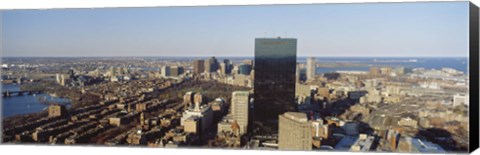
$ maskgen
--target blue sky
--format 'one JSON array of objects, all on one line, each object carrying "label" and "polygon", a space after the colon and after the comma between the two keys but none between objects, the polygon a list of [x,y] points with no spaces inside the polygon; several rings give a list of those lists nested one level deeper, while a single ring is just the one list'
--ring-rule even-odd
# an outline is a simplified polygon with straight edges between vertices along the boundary
[{"label": "blue sky", "polygon": [[379,3],[345,4],[287,5],[245,6],[181,7],[128,8],[65,9],[45,10],[8,10],[2,12],[2,54],[7,57],[14,56],[254,56],[254,38],[284,36],[298,39],[297,56],[354,56],[395,56],[464,57],[468,56],[468,2],[438,2],[436,3]]}]

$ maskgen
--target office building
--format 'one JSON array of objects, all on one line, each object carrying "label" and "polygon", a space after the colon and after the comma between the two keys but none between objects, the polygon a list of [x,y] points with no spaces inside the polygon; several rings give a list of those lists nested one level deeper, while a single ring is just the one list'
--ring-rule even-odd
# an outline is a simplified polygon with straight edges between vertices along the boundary
[{"label": "office building", "polygon": [[205,61],[203,60],[194,60],[193,63],[193,73],[195,74],[199,74],[204,72],[205,70]]},{"label": "office building", "polygon": [[309,122],[305,113],[295,112],[288,112],[279,116],[279,141],[278,145],[280,150],[312,150],[312,136],[311,123]]},{"label": "office building", "polygon": [[238,66],[239,70],[239,74],[248,75],[249,75],[252,69],[252,66],[248,64],[242,64]]},{"label": "office building", "polygon": [[183,97],[184,102],[182,103],[184,103],[186,107],[188,107],[192,105],[193,105],[193,96],[194,98],[193,92],[189,91],[188,93],[187,91]]},{"label": "office building", "polygon": [[249,101],[249,97],[250,93],[247,91],[234,91],[232,94],[232,106],[231,110],[233,118],[236,121],[239,126],[239,131],[240,135],[246,133],[248,125],[248,115],[249,115],[248,111]]},{"label": "office building", "polygon": [[258,132],[271,132],[275,133],[278,129],[278,115],[282,114],[289,111],[298,111],[295,102],[295,84],[296,62],[297,39],[291,38],[279,38],[259,38],[255,39],[255,61],[254,66],[255,70],[254,87],[254,124],[262,129]]},{"label": "office building", "polygon": [[223,62],[225,65],[225,73],[227,74],[231,74],[231,71],[233,67],[232,62],[228,59],[224,59]]},{"label": "office building", "polygon": [[216,58],[215,57],[211,57],[211,58],[205,60],[205,71],[208,72],[216,72],[219,68],[219,64]]},{"label": "office building", "polygon": [[308,57],[307,60],[307,71],[306,69],[307,80],[309,80],[309,81],[314,79],[316,74],[316,59],[313,57]]},{"label": "office building", "polygon": [[179,66],[171,66],[170,69],[170,76],[181,76],[179,75],[183,74],[184,70],[183,67]]},{"label": "office building", "polygon": [[[188,131],[192,131],[195,130],[195,132],[206,133],[208,129],[212,127],[213,119],[213,111],[209,105],[201,105],[197,103],[196,103],[194,107],[191,107],[184,111],[182,115],[181,122],[180,122],[182,126],[187,127],[188,127]],[[196,118],[191,118],[191,117],[195,117]]]},{"label": "office building", "polygon": [[221,63],[220,64],[220,69],[219,72],[220,70],[220,75],[227,75],[227,64],[223,62]]},{"label": "office building", "polygon": [[66,81],[65,76],[66,75],[62,74],[60,76],[60,85],[62,86],[66,86]]},{"label": "office building", "polygon": [[212,67],[212,64],[211,59],[206,59],[204,62],[205,72],[211,72],[212,68],[211,70]]},{"label": "office building", "polygon": [[57,73],[56,76],[56,81],[59,85],[61,83],[61,79],[60,74]]},{"label": "office building", "polygon": [[163,66],[161,69],[161,75],[164,77],[170,76],[170,71],[171,73],[170,66]]}]

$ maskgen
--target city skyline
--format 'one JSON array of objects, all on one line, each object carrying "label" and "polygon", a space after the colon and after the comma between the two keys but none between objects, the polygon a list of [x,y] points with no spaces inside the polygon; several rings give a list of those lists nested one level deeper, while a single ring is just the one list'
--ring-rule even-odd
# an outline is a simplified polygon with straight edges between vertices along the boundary
[{"label": "city skyline", "polygon": [[468,30],[463,28],[468,26],[468,2],[443,2],[441,3],[398,3],[334,4],[258,6],[186,7],[130,8],[96,9],[13,10],[2,11],[3,43],[2,56],[9,57],[122,57],[137,55],[139,57],[145,56],[182,57],[206,57],[214,55],[218,57],[245,56],[253,56],[253,38],[278,36],[297,39],[301,42],[298,46],[298,56],[335,57],[468,57]]},{"label": "city skyline", "polygon": [[[15,115],[5,115],[2,137],[4,142],[16,144],[33,142],[38,144],[69,145],[95,144],[109,146],[145,146],[163,148],[199,147],[320,151],[324,150],[337,151],[365,152],[369,151],[427,153],[463,152],[468,150],[468,123],[468,109],[470,105],[468,89],[468,75],[454,68],[448,68],[448,62],[462,63],[457,58],[435,59],[425,59],[421,64],[431,67],[438,65],[442,68],[430,69],[419,66],[412,69],[405,68],[418,60],[400,60],[401,66],[389,66],[398,62],[387,60],[379,66],[369,66],[378,61],[369,61],[365,65],[342,57],[344,63],[331,63],[330,67],[341,69],[316,75],[316,69],[328,66],[317,66],[315,58],[307,58],[306,72],[301,72],[296,58],[298,41],[294,38],[255,38],[255,60],[244,59],[240,64],[226,59],[219,61],[214,57],[181,62],[176,59],[100,59],[48,58],[4,59],[2,79],[2,85],[7,87],[2,93],[4,111],[15,111]],[[348,71],[341,71],[344,66],[355,67]],[[160,70],[142,69],[153,67],[162,66]],[[119,64],[130,64],[137,67],[116,66]],[[30,112],[30,105],[39,107]],[[193,66],[193,72],[183,70]],[[30,98],[35,100],[22,103]]]},{"label": "city skyline", "polygon": [[[2,93],[1,113],[2,121],[1,144],[86,145],[163,148],[200,148],[217,149],[366,152],[430,153],[464,153],[469,152],[478,129],[472,127],[471,109],[476,107],[475,93],[477,70],[469,70],[478,67],[472,60],[479,47],[471,43],[478,41],[478,36],[467,34],[477,31],[478,8],[467,2],[436,2],[432,3],[389,3],[245,6],[139,8],[44,10],[26,10],[1,12],[1,34],[2,73],[0,78]],[[261,35],[265,31],[288,31],[288,35]]]}]

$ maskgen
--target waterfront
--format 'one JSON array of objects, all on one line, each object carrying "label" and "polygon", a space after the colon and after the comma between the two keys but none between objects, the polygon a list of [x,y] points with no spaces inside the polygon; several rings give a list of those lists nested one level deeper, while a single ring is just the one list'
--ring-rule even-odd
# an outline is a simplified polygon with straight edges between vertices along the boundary
[{"label": "waterfront", "polygon": [[[14,96],[10,97],[2,97],[2,116],[4,117],[8,117],[21,114],[26,114],[38,112],[45,110],[48,108],[48,104],[43,103],[39,100],[42,99],[40,98],[45,99],[49,102],[53,102],[57,103],[66,104],[68,108],[69,107],[70,103],[68,99],[59,98],[51,96],[47,94],[37,94],[33,95]],[[19,91],[21,87],[17,84],[2,84],[2,92],[7,90],[10,91]]]},{"label": "waterfront", "polygon": [[[321,73],[339,71],[369,71],[370,66],[386,66],[395,67],[418,68],[433,69],[452,68],[465,73],[466,75],[468,72],[468,58],[457,58],[453,57],[443,58],[433,58],[435,57],[427,58],[419,58],[407,57],[403,58],[383,57],[364,57],[366,58],[358,57],[354,57],[350,58],[346,57],[320,57],[316,59],[318,63],[332,64],[335,63],[352,63],[359,64],[358,66],[338,67],[317,67],[317,73]],[[296,59],[300,63],[305,63],[307,58],[300,57]]]}]

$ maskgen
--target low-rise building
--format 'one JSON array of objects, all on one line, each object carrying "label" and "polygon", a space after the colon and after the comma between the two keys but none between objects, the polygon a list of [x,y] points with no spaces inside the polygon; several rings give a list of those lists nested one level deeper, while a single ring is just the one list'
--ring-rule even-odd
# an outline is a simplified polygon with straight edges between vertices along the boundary
[{"label": "low-rise building", "polygon": [[398,125],[401,126],[407,126],[415,128],[419,127],[418,126],[418,121],[415,120],[410,118],[411,117],[405,117],[407,118],[402,118],[399,122],[398,120]]},{"label": "low-rise building", "polygon": [[189,107],[188,109],[184,111],[181,120],[181,125],[184,126],[185,124],[185,120],[186,120],[193,116],[199,117],[200,121],[200,124],[201,128],[200,129],[201,133],[208,131],[206,130],[212,126],[213,118],[213,110],[212,110],[210,105],[200,105],[200,102],[196,102],[194,106],[193,107]]},{"label": "low-rise building", "polygon": [[50,105],[48,108],[48,117],[58,117],[65,116],[67,112],[66,107],[63,105],[55,104],[57,105]]},{"label": "low-rise building", "polygon": [[469,95],[467,94],[457,94],[453,96],[453,106],[464,105],[469,105]]}]

